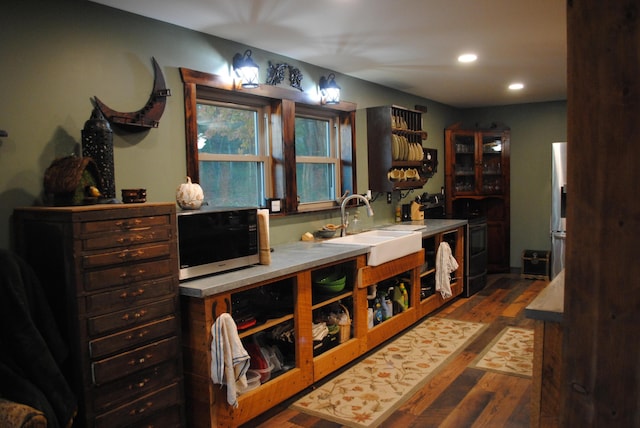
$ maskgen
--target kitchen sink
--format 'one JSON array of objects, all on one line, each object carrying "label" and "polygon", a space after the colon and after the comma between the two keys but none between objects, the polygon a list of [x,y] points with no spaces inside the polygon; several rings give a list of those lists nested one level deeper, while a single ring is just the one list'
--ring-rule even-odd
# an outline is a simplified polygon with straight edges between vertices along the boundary
[{"label": "kitchen sink", "polygon": [[422,234],[419,232],[401,231],[381,230],[371,230],[362,233],[344,236],[327,240],[323,243],[330,245],[360,245],[369,247],[369,253],[367,259],[367,264],[371,266],[376,266],[418,251],[422,248]]}]

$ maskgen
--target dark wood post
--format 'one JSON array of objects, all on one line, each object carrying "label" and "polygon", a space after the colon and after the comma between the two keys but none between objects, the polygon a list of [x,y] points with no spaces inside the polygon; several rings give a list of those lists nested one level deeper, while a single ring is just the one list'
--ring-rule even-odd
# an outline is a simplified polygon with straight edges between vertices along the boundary
[{"label": "dark wood post", "polygon": [[563,385],[564,398],[562,425],[566,427],[640,427],[640,338],[640,268],[638,246],[640,230],[640,3],[636,0],[605,1],[600,0],[567,0],[568,70],[568,191],[564,355],[565,375]]}]

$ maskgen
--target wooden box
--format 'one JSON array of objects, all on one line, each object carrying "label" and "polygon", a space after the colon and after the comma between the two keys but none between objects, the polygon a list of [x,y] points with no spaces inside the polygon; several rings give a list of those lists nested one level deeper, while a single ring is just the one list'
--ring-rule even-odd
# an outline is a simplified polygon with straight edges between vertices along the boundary
[{"label": "wooden box", "polygon": [[523,250],[522,257],[522,268],[521,277],[528,279],[536,279],[549,280],[550,258],[550,251],[546,250]]}]

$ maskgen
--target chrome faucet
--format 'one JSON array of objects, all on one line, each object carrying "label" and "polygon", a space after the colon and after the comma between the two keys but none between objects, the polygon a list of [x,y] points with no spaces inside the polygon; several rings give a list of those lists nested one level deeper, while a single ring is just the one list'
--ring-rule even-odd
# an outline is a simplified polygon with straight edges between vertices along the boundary
[{"label": "chrome faucet", "polygon": [[346,206],[347,202],[353,199],[360,199],[364,202],[367,207],[367,215],[370,217],[374,215],[374,213],[372,209],[368,199],[364,196],[359,194],[354,194],[344,198],[341,203],[341,236],[345,236],[347,233],[348,222],[346,210]]}]

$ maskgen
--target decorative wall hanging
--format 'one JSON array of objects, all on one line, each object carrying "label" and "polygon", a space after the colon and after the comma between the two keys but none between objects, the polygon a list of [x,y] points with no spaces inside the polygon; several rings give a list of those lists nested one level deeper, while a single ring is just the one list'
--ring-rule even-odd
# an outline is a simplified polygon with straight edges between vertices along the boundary
[{"label": "decorative wall hanging", "polygon": [[267,75],[266,84],[274,86],[283,82],[285,77],[286,72],[288,69],[290,86],[301,91],[302,91],[301,82],[303,76],[299,69],[285,63],[273,64],[269,60],[269,65],[267,71]]},{"label": "decorative wall hanging", "polygon": [[92,112],[90,119],[86,121],[82,133],[82,155],[93,159],[97,166],[101,177],[100,189],[104,198],[110,199],[115,198],[114,159],[113,146],[113,134],[108,122],[96,106]]},{"label": "decorative wall hanging", "polygon": [[154,85],[149,99],[143,108],[137,111],[131,112],[118,112],[108,107],[95,96],[95,102],[107,120],[111,123],[133,132],[138,132],[146,129],[158,127],[160,119],[164,111],[166,102],[166,97],[170,96],[170,90],[166,88],[164,77],[160,68],[154,57],[152,57],[152,62],[154,70]]}]

